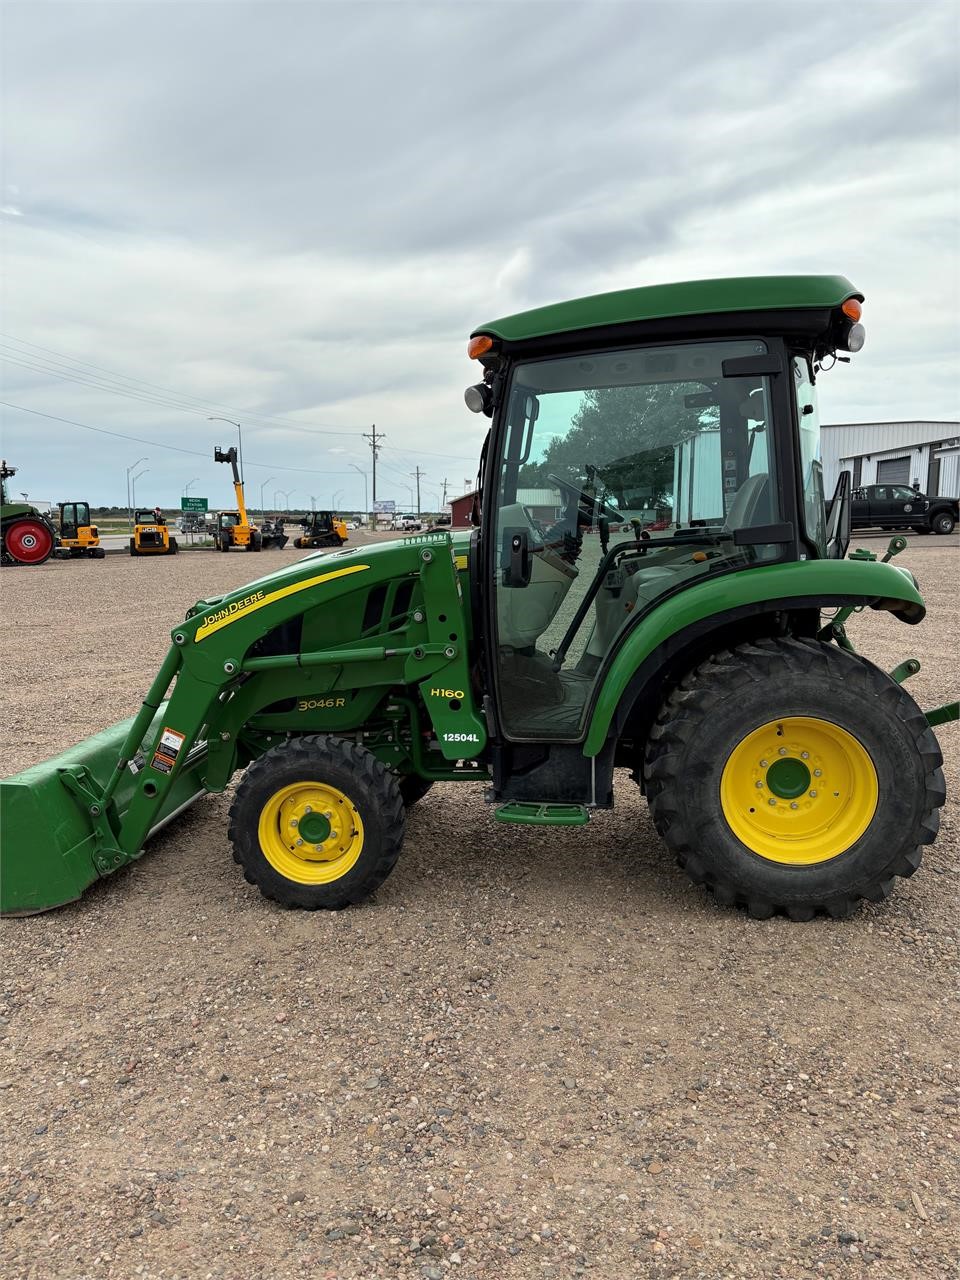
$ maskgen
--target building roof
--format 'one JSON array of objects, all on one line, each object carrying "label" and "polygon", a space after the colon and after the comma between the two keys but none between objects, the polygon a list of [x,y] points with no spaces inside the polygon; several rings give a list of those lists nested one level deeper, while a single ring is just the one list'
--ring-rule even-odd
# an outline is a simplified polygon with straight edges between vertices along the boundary
[{"label": "building roof", "polygon": [[925,427],[944,426],[952,429],[949,434],[956,434],[960,429],[960,421],[952,420],[886,420],[880,421],[842,423],[821,423],[822,429],[833,429],[861,427],[890,427],[916,426]]},{"label": "building roof", "polygon": [[647,286],[600,294],[533,309],[478,326],[472,333],[490,335],[508,341],[521,341],[562,332],[674,317],[750,311],[819,309],[837,307],[850,297],[863,297],[845,277],[830,275],[793,275],[720,278]]}]

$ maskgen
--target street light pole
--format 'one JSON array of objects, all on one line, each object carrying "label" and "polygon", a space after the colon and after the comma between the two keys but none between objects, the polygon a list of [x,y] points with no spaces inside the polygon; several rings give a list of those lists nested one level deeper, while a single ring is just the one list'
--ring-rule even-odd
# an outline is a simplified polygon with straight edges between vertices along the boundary
[{"label": "street light pole", "polygon": [[273,477],[269,477],[260,485],[261,509],[261,520],[263,521],[265,518],[264,493],[265,485],[275,478]]},{"label": "street light pole", "polygon": [[243,483],[242,439],[241,424],[224,417],[213,416],[208,418],[208,421],[221,421],[233,426],[238,430],[238,454],[240,482]]},{"label": "street light pole", "polygon": [[187,482],[184,488],[183,493],[183,497],[187,497],[189,495],[189,491],[193,484],[199,482],[200,478],[196,477]]},{"label": "street light pole", "polygon": [[131,474],[139,464],[150,459],[145,457],[139,459],[133,464],[126,468],[126,474],[127,488],[126,492],[128,511],[128,520],[132,528],[132,512],[131,489]]}]

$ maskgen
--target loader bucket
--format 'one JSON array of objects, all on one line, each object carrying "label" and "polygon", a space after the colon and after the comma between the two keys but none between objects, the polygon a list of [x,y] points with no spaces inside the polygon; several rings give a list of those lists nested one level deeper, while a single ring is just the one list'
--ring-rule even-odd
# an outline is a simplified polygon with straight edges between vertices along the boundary
[{"label": "loader bucket", "polygon": [[[82,777],[101,791],[116,771],[122,745],[135,719],[130,718],[29,769],[0,781],[0,915],[28,915],[48,910],[79,898],[91,883],[141,856],[142,848],[126,854],[116,848],[106,849],[103,834],[81,798],[64,779]],[[207,751],[201,746],[191,752],[166,796],[148,835],[152,834],[205,791],[199,773]],[[136,785],[136,775],[125,769],[108,808],[109,826],[117,832]],[[161,706],[143,740],[152,742],[165,707]]]}]

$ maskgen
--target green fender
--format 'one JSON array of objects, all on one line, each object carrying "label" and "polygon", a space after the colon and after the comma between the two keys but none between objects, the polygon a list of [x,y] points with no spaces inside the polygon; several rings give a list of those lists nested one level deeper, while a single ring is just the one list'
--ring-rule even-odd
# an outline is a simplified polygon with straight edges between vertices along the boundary
[{"label": "green fender", "polygon": [[854,602],[888,610],[905,622],[918,623],[925,615],[924,602],[909,571],[884,562],[833,560],[796,562],[755,568],[730,574],[689,587],[663,601],[632,628],[617,651],[600,690],[584,745],[584,755],[596,756],[602,748],[622,696],[638,667],[665,641],[706,618],[743,606],[766,602],[800,600],[828,607]]}]

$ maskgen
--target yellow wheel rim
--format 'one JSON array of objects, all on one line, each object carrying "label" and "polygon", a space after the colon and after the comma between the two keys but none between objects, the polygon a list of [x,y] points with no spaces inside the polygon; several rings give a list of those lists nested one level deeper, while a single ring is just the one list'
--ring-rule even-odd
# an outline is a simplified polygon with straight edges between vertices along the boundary
[{"label": "yellow wheel rim", "polygon": [[724,817],[736,837],[751,851],[771,861],[792,865],[810,865],[827,861],[849,849],[865,832],[876,811],[879,792],[876,771],[867,750],[851,733],[829,721],[808,717],[789,717],[768,722],[748,735],[732,750],[721,775],[720,796]]},{"label": "yellow wheel rim", "polygon": [[283,877],[298,884],[317,885],[329,883],[342,877],[355,865],[362,851],[364,839],[363,823],[356,808],[345,794],[334,787],[317,782],[304,781],[286,786],[275,792],[263,806],[258,825],[260,847],[269,864]]}]

